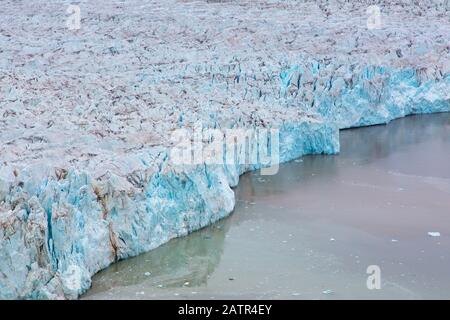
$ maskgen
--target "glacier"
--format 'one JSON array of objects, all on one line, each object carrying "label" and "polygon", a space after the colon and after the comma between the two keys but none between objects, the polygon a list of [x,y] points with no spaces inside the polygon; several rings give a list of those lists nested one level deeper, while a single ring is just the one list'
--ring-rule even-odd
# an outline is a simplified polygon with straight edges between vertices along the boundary
[{"label": "glacier", "polygon": [[195,1],[153,1],[135,0],[121,4],[112,4],[107,1],[80,2],[81,12],[85,17],[78,32],[65,30],[65,5],[36,0],[25,5],[25,1],[5,1],[0,21],[0,156],[0,299],[75,299],[90,288],[93,274],[115,262],[153,249],[168,241],[207,226],[230,214],[235,204],[233,188],[238,184],[240,175],[259,166],[238,164],[177,166],[170,162],[170,132],[181,127],[191,128],[198,120],[211,129],[275,127],[280,131],[280,163],[309,154],[333,154],[339,152],[339,129],[381,124],[412,114],[450,111],[450,26],[448,1],[425,1],[421,4],[381,1],[384,25],[381,30],[366,30],[366,4],[340,1],[235,1],[217,2]]}]

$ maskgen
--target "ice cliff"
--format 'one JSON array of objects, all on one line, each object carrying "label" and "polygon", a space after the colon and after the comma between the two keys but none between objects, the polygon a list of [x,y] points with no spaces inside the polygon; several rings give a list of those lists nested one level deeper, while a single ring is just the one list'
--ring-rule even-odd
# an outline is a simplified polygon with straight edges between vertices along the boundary
[{"label": "ice cliff", "polygon": [[37,1],[4,1],[0,19],[0,299],[41,299],[76,298],[90,287],[91,276],[114,262],[152,249],[170,240],[211,224],[231,213],[234,206],[234,190],[241,174],[258,167],[240,164],[177,166],[170,162],[170,133],[177,128],[190,128],[198,121],[211,128],[276,128],[280,130],[280,160],[284,162],[312,153],[332,154],[339,151],[339,129],[384,123],[411,114],[450,111],[450,26],[448,1],[424,1],[413,5],[408,1],[381,2],[381,29],[368,30],[366,9],[370,2],[318,1],[155,1],[135,0],[124,3],[105,1],[81,2],[81,30],[67,30],[65,4]]}]

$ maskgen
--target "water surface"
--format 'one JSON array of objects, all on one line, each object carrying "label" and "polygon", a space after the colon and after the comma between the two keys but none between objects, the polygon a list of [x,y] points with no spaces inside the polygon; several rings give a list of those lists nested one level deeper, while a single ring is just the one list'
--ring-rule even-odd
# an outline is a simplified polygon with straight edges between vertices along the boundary
[{"label": "water surface", "polygon": [[[237,201],[235,212],[223,221],[183,238],[176,239],[148,253],[115,264],[94,276],[92,289],[82,298],[89,299],[209,299],[272,298],[295,299],[391,299],[450,298],[450,113],[407,117],[385,125],[341,131],[341,154],[331,156],[313,155],[282,165],[278,174],[270,177],[252,173],[245,174],[236,189]],[[366,272],[368,265],[378,265],[381,270],[381,290],[369,290],[365,284],[368,276]],[[431,237],[427,232],[441,232],[439,237]]]}]

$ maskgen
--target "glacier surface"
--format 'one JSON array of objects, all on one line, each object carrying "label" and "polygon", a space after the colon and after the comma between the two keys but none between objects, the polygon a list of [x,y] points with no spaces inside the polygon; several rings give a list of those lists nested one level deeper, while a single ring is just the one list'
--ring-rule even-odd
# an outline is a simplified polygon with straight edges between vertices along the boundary
[{"label": "glacier surface", "polygon": [[183,236],[229,215],[235,204],[233,189],[242,173],[259,167],[240,164],[177,166],[170,162],[170,133],[177,128],[190,128],[198,121],[211,128],[278,128],[280,133],[280,161],[285,162],[309,154],[331,154],[339,152],[339,129],[386,123],[394,119],[412,114],[450,111],[450,29],[448,1],[424,1],[418,4],[381,0],[382,29],[367,30],[367,4],[338,1],[176,1],[80,2],[82,21],[80,31],[66,30],[65,4],[37,1],[4,1],[0,15],[0,284],[0,299],[75,299],[90,287],[92,275],[116,261],[153,249],[175,237]]}]

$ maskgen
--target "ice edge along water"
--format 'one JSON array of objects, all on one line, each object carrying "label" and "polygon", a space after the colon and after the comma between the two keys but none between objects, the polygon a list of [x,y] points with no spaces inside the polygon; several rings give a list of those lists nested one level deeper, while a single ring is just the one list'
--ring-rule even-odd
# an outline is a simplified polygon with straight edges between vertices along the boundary
[{"label": "ice edge along water", "polygon": [[[120,177],[109,172],[100,179],[93,179],[88,173],[71,169],[54,174],[54,168],[41,166],[27,168],[17,173],[7,166],[0,169],[0,203],[9,208],[6,214],[0,216],[0,299],[39,299],[76,298],[90,287],[92,275],[120,259],[124,259],[153,249],[173,238],[185,235],[215,222],[231,213],[235,203],[233,187],[237,185],[240,174],[256,168],[242,165],[200,165],[184,171],[171,165],[168,159],[168,150],[155,147],[155,153],[142,160],[145,165],[155,167],[154,174],[143,178],[140,187],[130,190]],[[280,129],[280,161],[285,162],[309,154],[331,154],[339,152],[339,129],[386,123],[393,119],[412,114],[450,111],[450,74],[445,74],[439,79],[424,78],[420,70],[409,69],[401,70],[379,67],[367,67],[359,74],[348,79],[338,78],[323,79],[329,82],[329,87],[338,88],[337,94],[321,94],[314,97],[319,120],[305,118],[282,125]],[[294,66],[281,74],[281,92],[285,94],[301,77],[303,69],[299,66]],[[377,79],[382,79],[384,84],[381,90]],[[312,63],[312,69],[321,67]]]}]

